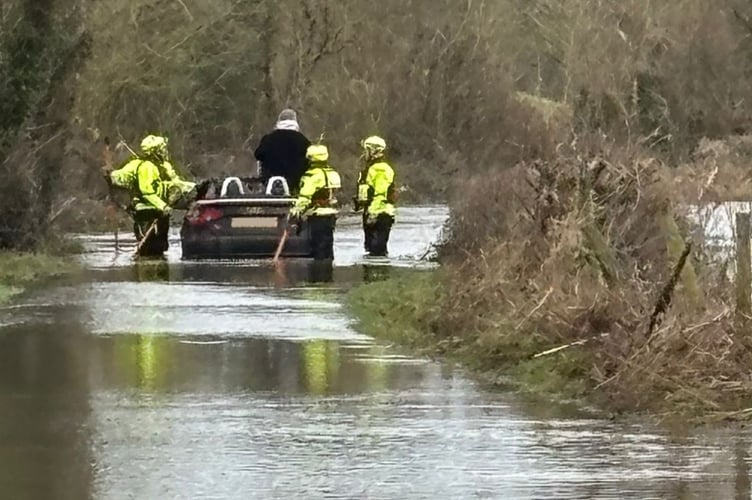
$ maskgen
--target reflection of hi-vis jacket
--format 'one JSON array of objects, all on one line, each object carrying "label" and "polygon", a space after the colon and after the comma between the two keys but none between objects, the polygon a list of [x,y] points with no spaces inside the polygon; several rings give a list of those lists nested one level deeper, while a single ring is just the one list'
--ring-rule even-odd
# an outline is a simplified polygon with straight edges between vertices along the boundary
[{"label": "reflection of hi-vis jacket", "polygon": [[339,175],[336,171],[326,164],[312,164],[306,171],[301,179],[299,194],[295,204],[294,211],[300,214],[307,213],[314,216],[335,215],[338,213],[338,201],[336,197],[336,193],[341,187],[341,180]]},{"label": "reflection of hi-vis jacket", "polygon": [[367,214],[374,217],[383,214],[394,216],[396,211],[394,204],[394,185],[395,173],[391,166],[382,160],[372,164],[360,174],[358,181],[358,205],[365,208]]}]

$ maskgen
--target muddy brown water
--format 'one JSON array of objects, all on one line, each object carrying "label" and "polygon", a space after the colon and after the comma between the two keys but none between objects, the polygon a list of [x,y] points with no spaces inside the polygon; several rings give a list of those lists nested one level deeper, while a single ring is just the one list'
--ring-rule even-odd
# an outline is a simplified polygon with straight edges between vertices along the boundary
[{"label": "muddy brown water", "polygon": [[748,436],[738,429],[721,428],[669,433],[644,421],[610,421],[482,389],[459,369],[420,358],[356,332],[342,305],[342,295],[351,285],[415,268],[447,215],[443,207],[402,208],[389,260],[364,260],[356,218],[345,217],[338,226],[335,267],[321,269],[304,262],[288,262],[281,274],[264,262],[182,263],[176,236],[165,263],[136,264],[130,259],[131,239],[115,254],[112,235],[83,235],[85,276],[26,294],[13,304],[0,308],[0,499],[60,499],[437,498],[666,498],[673,499],[750,498]]}]

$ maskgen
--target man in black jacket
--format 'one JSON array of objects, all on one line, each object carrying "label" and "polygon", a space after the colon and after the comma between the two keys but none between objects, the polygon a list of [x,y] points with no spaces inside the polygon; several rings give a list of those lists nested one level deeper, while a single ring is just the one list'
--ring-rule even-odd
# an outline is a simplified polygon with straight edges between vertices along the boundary
[{"label": "man in black jacket", "polygon": [[284,109],[279,116],[274,131],[263,136],[254,153],[255,157],[260,163],[260,175],[265,185],[272,176],[283,176],[287,181],[289,188],[293,193],[298,191],[300,180],[307,168],[306,151],[311,143],[300,131],[300,127],[297,120],[296,112],[291,109]]}]

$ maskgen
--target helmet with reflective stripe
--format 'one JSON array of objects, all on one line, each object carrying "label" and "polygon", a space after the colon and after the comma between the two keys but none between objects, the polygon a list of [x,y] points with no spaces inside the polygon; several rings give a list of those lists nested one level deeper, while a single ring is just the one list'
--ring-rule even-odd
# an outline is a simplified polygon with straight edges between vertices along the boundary
[{"label": "helmet with reflective stripe", "polygon": [[326,146],[319,144],[315,144],[308,147],[306,153],[306,158],[313,162],[327,162],[329,155],[328,150]]},{"label": "helmet with reflective stripe", "polygon": [[374,154],[380,154],[384,152],[387,146],[385,140],[378,136],[370,136],[362,141],[361,146],[368,152]]},{"label": "helmet with reflective stripe", "polygon": [[141,145],[141,150],[145,153],[156,153],[165,152],[167,148],[167,144],[168,140],[164,137],[152,135],[148,135],[142,140]]}]

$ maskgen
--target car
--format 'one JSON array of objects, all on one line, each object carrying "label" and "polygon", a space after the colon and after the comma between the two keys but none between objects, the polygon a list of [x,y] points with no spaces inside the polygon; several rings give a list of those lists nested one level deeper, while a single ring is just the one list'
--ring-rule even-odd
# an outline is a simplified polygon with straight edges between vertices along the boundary
[{"label": "car", "polygon": [[[289,212],[295,201],[284,177],[273,177],[265,184],[258,178],[227,177],[221,180],[211,179],[199,184],[195,200],[188,206],[181,229],[182,258],[186,260],[215,259],[248,259],[269,258],[274,256],[283,234],[288,225]],[[312,257],[308,225],[303,221],[289,232],[280,256],[307,258]]]}]

